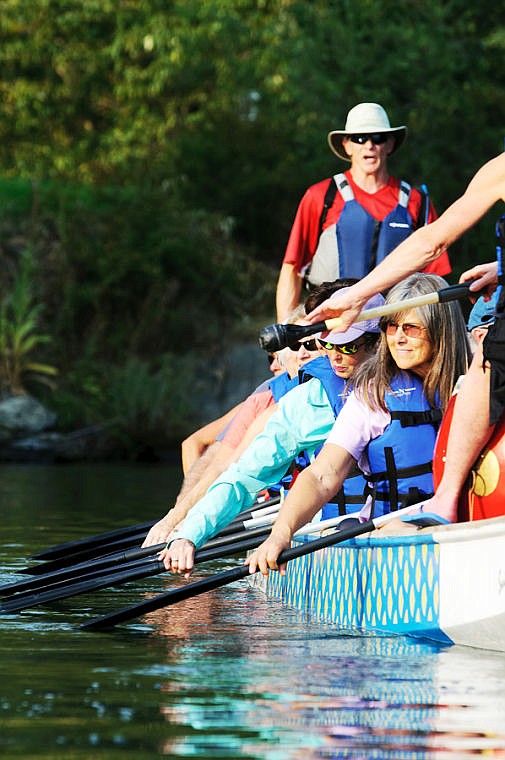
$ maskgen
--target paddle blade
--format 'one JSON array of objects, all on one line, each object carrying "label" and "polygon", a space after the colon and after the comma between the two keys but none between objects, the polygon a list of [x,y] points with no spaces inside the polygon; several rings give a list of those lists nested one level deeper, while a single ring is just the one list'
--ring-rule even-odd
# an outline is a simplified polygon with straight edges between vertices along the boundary
[{"label": "paddle blade", "polygon": [[117,529],[81,539],[76,539],[60,544],[49,547],[35,554],[31,555],[30,559],[41,560],[58,559],[66,555],[71,554],[87,549],[91,549],[123,538],[127,538],[144,533],[146,534],[153,525],[155,521],[151,521],[135,525]]},{"label": "paddle blade", "polygon": [[0,614],[10,614],[66,598],[96,591],[106,587],[121,585],[127,582],[144,578],[164,572],[164,564],[155,558],[141,561],[136,568],[131,568],[106,575],[86,579],[61,588],[52,588],[28,596],[23,594],[5,601],[0,607]]},{"label": "paddle blade", "polygon": [[259,337],[259,343],[260,347],[267,351],[274,352],[286,347],[298,349],[298,341],[312,334],[326,330],[326,326],[325,322],[319,322],[314,324],[305,326],[290,324],[274,324],[261,329]]}]

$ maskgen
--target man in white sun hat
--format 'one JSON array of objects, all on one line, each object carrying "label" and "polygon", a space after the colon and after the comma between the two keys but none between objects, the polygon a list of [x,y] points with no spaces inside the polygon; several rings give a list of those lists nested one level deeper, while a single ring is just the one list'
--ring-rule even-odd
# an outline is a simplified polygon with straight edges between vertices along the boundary
[{"label": "man in white sun hat", "polygon": [[[436,213],[426,193],[413,188],[407,183],[389,175],[387,167],[387,157],[400,148],[407,134],[407,126],[391,127],[387,112],[378,103],[360,103],[349,111],[344,129],[331,131],[328,135],[329,147],[339,158],[352,164],[348,170],[313,185],[306,191],[299,205],[290,235],[277,285],[276,303],[278,321],[282,321],[299,301],[304,279],[309,287],[344,277],[363,277],[401,242],[417,228],[436,219]],[[446,276],[451,270],[448,257],[446,252],[424,271]]]}]

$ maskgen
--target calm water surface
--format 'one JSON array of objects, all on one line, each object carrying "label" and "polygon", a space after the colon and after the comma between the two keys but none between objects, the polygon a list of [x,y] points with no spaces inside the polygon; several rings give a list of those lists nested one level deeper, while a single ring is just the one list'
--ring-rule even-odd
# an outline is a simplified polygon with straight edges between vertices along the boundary
[{"label": "calm water surface", "polygon": [[[162,575],[120,589],[106,590],[0,618],[0,755],[5,758],[61,758],[65,760],[147,758],[366,758],[505,758],[505,655],[456,647],[441,648],[405,638],[351,636],[311,624],[299,613],[268,604],[243,582],[151,614],[107,633],[83,632],[78,626],[90,618],[132,604],[175,583]],[[0,495],[3,540],[0,549],[0,584],[19,578],[12,574],[27,564],[29,554],[56,543],[151,519],[162,514],[181,481],[178,469],[162,466],[93,465],[89,466],[1,466]],[[206,572],[214,572],[232,564],[232,560],[207,566]]]}]

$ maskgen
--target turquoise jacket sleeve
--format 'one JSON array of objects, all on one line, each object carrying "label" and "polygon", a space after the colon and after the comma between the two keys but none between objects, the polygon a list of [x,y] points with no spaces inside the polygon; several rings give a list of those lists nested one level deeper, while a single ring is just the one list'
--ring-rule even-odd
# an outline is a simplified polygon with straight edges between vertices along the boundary
[{"label": "turquoise jacket sleeve", "polygon": [[213,483],[204,496],[189,512],[177,537],[189,539],[198,548],[232,521],[239,513],[254,504],[257,494],[262,490],[279,482],[286,472],[295,456],[305,449],[311,454],[326,440],[335,420],[334,414],[322,385],[318,379],[314,378],[288,392],[279,402],[278,408],[269,420],[264,429],[253,441],[238,461],[234,463]]}]

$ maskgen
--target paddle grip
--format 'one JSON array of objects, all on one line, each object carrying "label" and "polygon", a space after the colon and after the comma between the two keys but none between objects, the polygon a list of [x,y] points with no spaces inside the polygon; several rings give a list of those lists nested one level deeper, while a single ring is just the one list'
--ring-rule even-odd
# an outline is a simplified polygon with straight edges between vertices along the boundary
[{"label": "paddle grip", "polygon": [[273,352],[278,351],[288,346],[294,346],[297,341],[314,333],[323,331],[327,328],[325,322],[320,322],[310,325],[301,326],[290,324],[275,324],[262,328],[259,334],[259,344],[262,349],[266,351]]},{"label": "paddle grip", "polygon": [[438,292],[439,296],[439,302],[443,303],[459,299],[470,296],[474,292],[470,291],[470,285],[472,281],[461,283],[442,289]]}]

